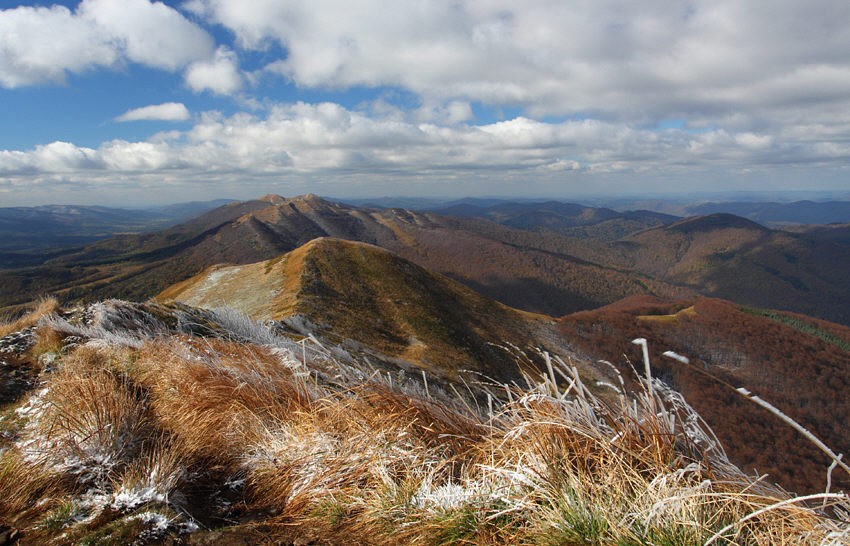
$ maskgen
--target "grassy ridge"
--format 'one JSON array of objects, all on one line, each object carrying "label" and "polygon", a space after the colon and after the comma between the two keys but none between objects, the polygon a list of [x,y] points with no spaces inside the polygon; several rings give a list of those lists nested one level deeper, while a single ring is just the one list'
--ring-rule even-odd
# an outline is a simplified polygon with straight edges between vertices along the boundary
[{"label": "grassy ridge", "polygon": [[199,540],[290,543],[296,539],[328,544],[727,544],[828,543],[850,533],[850,523],[820,503],[850,508],[845,494],[820,495],[812,505],[746,475],[728,463],[721,445],[682,398],[656,381],[651,388],[626,394],[623,384],[606,386],[613,393],[608,403],[590,393],[570,364],[550,358],[544,374],[518,385],[470,385],[470,396],[444,391],[422,379],[372,368],[312,342],[302,345],[234,314],[206,315],[222,335],[205,338],[165,332],[138,309],[115,301],[69,322],[55,318],[41,322],[41,343],[23,357],[46,362],[40,388],[6,411],[1,422],[5,437],[0,455],[0,524],[17,530],[24,545],[53,541],[94,544],[158,542],[196,533]]}]

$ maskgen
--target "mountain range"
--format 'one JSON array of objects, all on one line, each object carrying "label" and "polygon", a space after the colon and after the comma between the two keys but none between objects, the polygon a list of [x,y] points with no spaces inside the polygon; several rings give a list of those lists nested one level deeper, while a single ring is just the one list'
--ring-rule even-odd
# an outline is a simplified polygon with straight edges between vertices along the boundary
[{"label": "mountain range", "polygon": [[0,268],[34,266],[61,255],[77,247],[123,233],[136,233],[156,230],[189,220],[193,217],[223,205],[232,200],[221,199],[210,201],[198,201],[141,209],[130,209],[95,206],[65,205],[47,205],[35,207],[0,207]]},{"label": "mountain range", "polygon": [[[153,296],[174,282],[185,279],[219,263],[244,264],[274,258],[319,237],[332,237],[377,245],[426,268],[453,278],[483,295],[522,310],[556,316],[606,305],[628,296],[645,294],[676,298],[704,295],[719,297],[751,305],[799,312],[842,323],[849,322],[850,289],[843,275],[850,265],[850,248],[839,240],[774,230],[729,214],[702,215],[647,227],[610,241],[612,230],[600,228],[601,238],[567,236],[537,225],[532,232],[478,217],[460,217],[398,209],[359,208],[328,201],[311,195],[288,199],[272,195],[256,200],[228,204],[182,224],[158,232],[118,236],[54,258],[39,267],[0,271],[0,307],[22,304],[43,292],[54,292],[69,300],[88,297],[124,297],[138,300]],[[634,222],[628,215],[602,209],[542,205],[540,219],[557,217],[560,224],[591,230],[613,222]],[[505,222],[525,222],[536,215],[529,205],[518,205],[495,219]],[[640,213],[645,222],[661,222],[665,217]]]}]

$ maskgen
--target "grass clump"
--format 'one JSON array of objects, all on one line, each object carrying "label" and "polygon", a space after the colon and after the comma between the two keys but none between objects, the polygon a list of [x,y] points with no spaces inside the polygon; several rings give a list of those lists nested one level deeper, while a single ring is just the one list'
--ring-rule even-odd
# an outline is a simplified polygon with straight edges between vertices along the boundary
[{"label": "grass clump", "polygon": [[52,297],[42,297],[32,304],[33,309],[22,316],[15,318],[8,318],[4,320],[0,320],[0,338],[10,334],[36,325],[41,318],[56,313],[59,309],[59,304],[57,299]]}]

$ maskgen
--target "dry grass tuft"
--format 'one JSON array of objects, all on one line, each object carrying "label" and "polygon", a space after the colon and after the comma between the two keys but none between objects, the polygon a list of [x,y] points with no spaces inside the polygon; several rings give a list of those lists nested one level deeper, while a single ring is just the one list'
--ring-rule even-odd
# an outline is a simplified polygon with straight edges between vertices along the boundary
[{"label": "dry grass tuft", "polygon": [[154,342],[147,344],[140,350],[137,365],[140,383],[150,392],[152,409],[161,427],[176,440],[187,457],[218,465],[233,466],[238,460],[246,441],[260,433],[260,422],[272,419],[283,420],[288,415],[310,405],[311,401],[303,385],[292,381],[293,372],[282,365],[274,354],[264,349],[217,340],[201,340],[181,336],[166,343]]},{"label": "dry grass tuft", "polygon": [[17,449],[8,449],[0,454],[0,522],[14,526],[31,519],[49,509],[55,502],[51,501],[57,495],[69,493],[69,483],[48,468],[40,465],[35,465]]},{"label": "dry grass tuft", "polygon": [[11,333],[19,331],[37,324],[41,318],[56,313],[59,309],[59,304],[57,299],[52,297],[43,297],[33,303],[34,309],[25,315],[18,318],[4,321],[0,321],[0,337],[3,337]]},{"label": "dry grass tuft", "polygon": [[31,457],[42,464],[63,468],[67,472],[80,474],[82,482],[102,483],[115,466],[124,466],[138,454],[142,444],[150,435],[149,418],[142,391],[105,368],[60,369],[51,379],[45,399],[46,407],[39,419],[37,430],[38,450]]},{"label": "dry grass tuft", "polygon": [[181,504],[182,498],[174,498],[174,494],[182,480],[186,479],[186,468],[178,450],[168,440],[160,439],[149,443],[139,456],[128,465],[124,473],[113,484],[112,508],[125,510],[149,502],[174,503]]}]

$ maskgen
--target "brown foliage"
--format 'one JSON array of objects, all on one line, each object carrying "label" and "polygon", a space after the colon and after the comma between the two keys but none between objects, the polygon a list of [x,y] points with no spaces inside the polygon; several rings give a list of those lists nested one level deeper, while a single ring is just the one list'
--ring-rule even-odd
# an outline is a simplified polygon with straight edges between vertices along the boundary
[{"label": "brown foliage", "polygon": [[[824,490],[829,460],[811,444],[768,412],[746,400],[723,382],[735,387],[744,387],[774,404],[839,452],[850,449],[843,425],[850,417],[850,400],[845,396],[850,384],[850,354],[831,344],[768,319],[743,312],[729,301],[701,298],[693,302],[669,302],[632,299],[596,311],[579,313],[563,318],[562,325],[564,334],[575,338],[588,355],[618,363],[624,369],[629,369],[628,359],[640,358],[637,351],[624,356],[618,349],[634,338],[643,337],[649,340],[654,373],[680,391],[718,434],[734,462],[749,470],[755,470],[791,489],[808,492]],[[668,349],[689,357],[693,366],[686,366],[660,355]],[[670,315],[676,320],[650,320],[653,315]],[[845,476],[839,481],[844,488],[850,483]],[[678,312],[693,304],[693,312]]]}]

